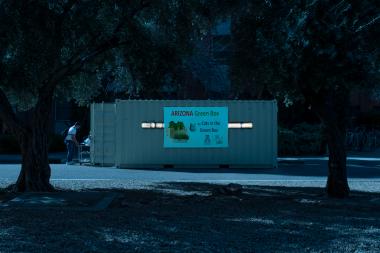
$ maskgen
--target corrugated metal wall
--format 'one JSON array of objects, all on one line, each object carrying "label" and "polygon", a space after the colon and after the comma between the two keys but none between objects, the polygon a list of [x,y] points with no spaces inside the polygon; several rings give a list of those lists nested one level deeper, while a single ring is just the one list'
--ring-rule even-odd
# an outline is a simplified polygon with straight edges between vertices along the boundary
[{"label": "corrugated metal wall", "polygon": [[[114,161],[117,166],[126,167],[153,167],[167,165],[190,167],[213,167],[227,164],[231,167],[277,167],[277,101],[248,101],[180,100],[128,100],[124,101],[120,100],[115,103],[116,109],[116,136],[111,138],[111,133],[106,131],[113,129],[111,125],[112,120],[98,120],[99,116],[92,116],[94,121],[92,131],[95,138],[94,146],[93,161],[112,160],[112,153],[102,151],[100,140],[109,141],[113,138],[116,140],[116,149],[110,149],[110,143],[104,143],[108,151],[117,151]],[[224,148],[163,148],[164,134],[162,129],[141,129],[141,122],[163,122],[163,108],[167,106],[207,107],[220,106],[227,106],[229,110],[229,122],[253,122],[254,127],[250,129],[229,129],[229,148]],[[101,114],[105,117],[108,105],[104,104],[102,109],[97,105],[93,105],[93,114]],[[102,122],[106,123],[108,127],[101,127]],[[100,133],[104,137],[97,137]],[[109,139],[105,138],[108,133]]]},{"label": "corrugated metal wall", "polygon": [[99,104],[91,104],[91,141],[90,150],[91,162],[95,164],[110,165],[115,165],[116,139],[116,125],[117,127],[116,118],[116,104],[109,104],[101,103]]}]

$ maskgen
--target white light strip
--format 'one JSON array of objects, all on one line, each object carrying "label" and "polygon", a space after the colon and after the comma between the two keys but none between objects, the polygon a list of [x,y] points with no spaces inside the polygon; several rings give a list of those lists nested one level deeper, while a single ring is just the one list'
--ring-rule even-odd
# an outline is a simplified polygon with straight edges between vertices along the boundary
[{"label": "white light strip", "polygon": [[242,128],[245,129],[252,129],[253,127],[253,123],[251,122],[244,122],[246,123],[242,123]]},{"label": "white light strip", "polygon": [[164,129],[164,124],[162,123],[156,123],[156,128],[162,129],[163,127]]},{"label": "white light strip", "polygon": [[164,124],[163,123],[149,122],[144,122],[142,123],[141,124],[141,128],[146,129],[160,129],[164,128]]},{"label": "white light strip", "polygon": [[148,129],[152,128],[151,127],[151,124],[149,123],[144,122],[142,123],[141,124],[141,128]]},{"label": "white light strip", "polygon": [[231,129],[238,129],[242,128],[242,124],[240,123],[228,123],[228,128]]},{"label": "white light strip", "polygon": [[253,123],[251,122],[244,122],[242,123],[230,123],[228,124],[228,128],[233,129],[252,129],[253,127]]},{"label": "white light strip", "polygon": [[[253,127],[253,123],[251,122],[245,122],[241,123],[228,123],[228,128],[231,129],[252,129]],[[145,122],[141,123],[141,128],[146,129],[163,129],[164,127],[164,123],[160,122]]]}]

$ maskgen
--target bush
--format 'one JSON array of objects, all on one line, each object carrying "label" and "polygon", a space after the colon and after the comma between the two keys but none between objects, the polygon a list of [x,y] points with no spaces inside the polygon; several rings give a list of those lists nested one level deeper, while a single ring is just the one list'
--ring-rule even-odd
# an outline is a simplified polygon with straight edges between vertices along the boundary
[{"label": "bush", "polygon": [[305,123],[295,125],[292,129],[279,128],[279,139],[278,137],[279,145],[279,155],[319,155],[325,152],[325,142],[321,125],[313,125]]}]

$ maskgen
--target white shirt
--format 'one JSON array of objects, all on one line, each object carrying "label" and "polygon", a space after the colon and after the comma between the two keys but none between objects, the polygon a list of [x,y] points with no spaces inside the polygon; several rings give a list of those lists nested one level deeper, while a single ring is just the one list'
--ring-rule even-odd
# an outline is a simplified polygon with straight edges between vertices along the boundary
[{"label": "white shirt", "polygon": [[73,137],[75,137],[77,130],[75,126],[73,126],[69,128],[68,133],[65,139],[67,141],[73,141]]}]

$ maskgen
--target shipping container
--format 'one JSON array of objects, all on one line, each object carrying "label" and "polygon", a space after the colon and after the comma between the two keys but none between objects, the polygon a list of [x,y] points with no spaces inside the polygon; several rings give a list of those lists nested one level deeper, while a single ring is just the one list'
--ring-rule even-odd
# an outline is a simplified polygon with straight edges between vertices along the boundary
[{"label": "shipping container", "polygon": [[117,126],[116,121],[116,105],[113,103],[95,103],[91,105],[90,140],[90,157],[91,163],[96,164],[112,166],[115,165],[116,139],[116,134],[115,136]]},{"label": "shipping container", "polygon": [[[91,108],[91,133],[93,141],[91,145],[91,161],[96,164],[108,164],[130,168],[158,168],[167,167],[206,168],[210,167],[235,168],[271,168],[277,166],[277,101],[213,100],[118,100],[113,104],[93,104]],[[182,112],[195,110],[195,114],[205,117],[190,126],[184,128],[185,133],[181,133],[185,139],[176,141],[174,146],[169,146],[165,143],[172,134],[168,124],[164,124],[165,120],[164,114],[165,108],[169,109],[178,108],[174,116],[180,117]],[[216,114],[227,111],[226,125],[222,122],[226,119],[220,118],[221,123],[216,121],[221,132],[225,128],[227,135],[216,136],[212,133],[208,134],[204,146],[189,146],[189,136],[196,126],[203,124],[214,124],[207,112],[211,110]],[[211,139],[218,141],[216,137],[220,139],[226,138],[224,145],[208,145]],[[216,127],[210,127],[202,130],[219,131]],[[201,119],[192,114],[192,120]]]}]

